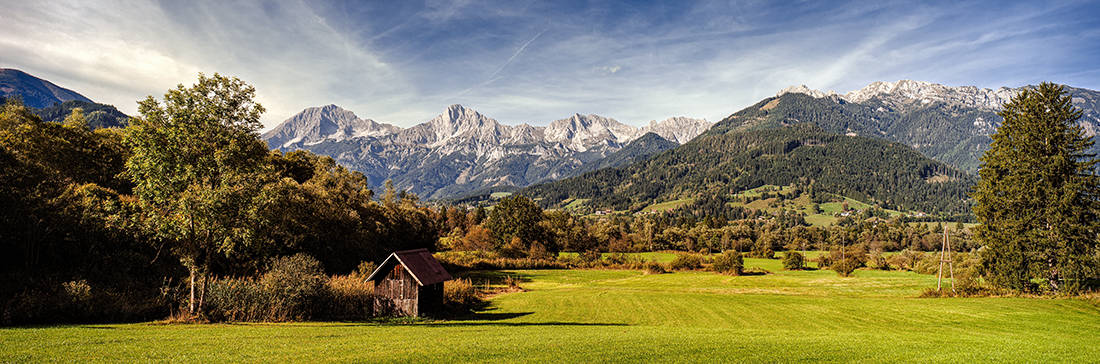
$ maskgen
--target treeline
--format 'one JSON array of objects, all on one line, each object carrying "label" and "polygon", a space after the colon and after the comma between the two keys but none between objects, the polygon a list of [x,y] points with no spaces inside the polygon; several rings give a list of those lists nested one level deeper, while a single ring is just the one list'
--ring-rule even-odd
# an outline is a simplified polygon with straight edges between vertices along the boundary
[{"label": "treeline", "polygon": [[114,106],[79,100],[69,100],[44,108],[31,111],[37,115],[45,122],[63,122],[65,118],[72,114],[73,110],[77,109],[81,109],[84,115],[85,120],[92,129],[117,127],[118,128],[123,128],[127,126],[129,117],[118,110]]},{"label": "treeline", "polygon": [[[777,252],[791,250],[832,250],[841,247],[862,247],[866,252],[915,251],[933,251],[941,248],[944,229],[943,223],[909,223],[900,218],[885,220],[881,208],[868,208],[848,219],[845,225],[819,227],[807,225],[800,213],[789,211],[769,213],[749,208],[741,218],[728,220],[720,215],[710,215],[698,220],[692,215],[673,212],[635,216],[580,217],[556,210],[543,210],[531,200],[521,195],[514,195],[502,199],[487,215],[484,208],[449,207],[439,214],[438,226],[445,231],[439,245],[440,250],[475,252],[482,258],[499,258],[556,260],[559,252],[577,252],[584,256],[600,257],[598,253],[623,253],[661,251],[720,252],[730,250],[740,252],[752,257],[773,258]],[[961,223],[955,223],[949,234],[955,251],[969,251],[977,249],[969,232]],[[700,205],[680,209],[692,210]]]},{"label": "treeline", "polygon": [[[432,211],[419,205],[418,197],[389,188],[376,197],[363,176],[337,165],[332,159],[305,152],[268,152],[253,128],[238,129],[215,122],[167,137],[168,124],[154,125],[157,114],[145,107],[142,120],[127,128],[91,128],[82,109],[76,109],[61,123],[46,122],[17,100],[8,100],[0,113],[0,256],[0,324],[145,320],[167,317],[188,300],[187,286],[198,286],[200,298],[215,277],[261,277],[279,257],[305,254],[316,259],[325,275],[354,273],[362,262],[379,261],[392,251],[434,247],[438,232]],[[222,163],[205,175],[158,185],[150,183],[150,174],[162,173],[166,176],[196,175],[202,161],[215,159]],[[158,164],[136,157],[153,151],[187,157],[181,164]],[[220,140],[217,133],[203,134],[202,130],[229,130],[244,137],[230,141]],[[229,81],[214,75],[224,86]]]},{"label": "treeline", "polygon": [[812,124],[799,124],[784,128],[704,135],[680,147],[627,167],[599,170],[574,178],[528,187],[520,192],[536,199],[543,207],[561,207],[563,202],[575,199],[590,199],[588,205],[635,212],[654,203],[685,198],[726,196],[764,185],[801,185],[821,193],[834,194],[903,211],[921,211],[935,215],[969,214],[968,192],[975,182],[973,177],[927,158],[905,145],[874,139],[831,134]]}]

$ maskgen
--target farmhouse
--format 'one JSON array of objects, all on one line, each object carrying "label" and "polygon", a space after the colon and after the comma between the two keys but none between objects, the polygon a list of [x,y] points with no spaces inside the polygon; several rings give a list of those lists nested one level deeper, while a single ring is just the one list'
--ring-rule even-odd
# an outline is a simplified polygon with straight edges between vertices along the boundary
[{"label": "farmhouse", "polygon": [[376,316],[419,316],[425,314],[436,313],[442,310],[444,294],[444,281],[453,279],[427,249],[393,252],[367,279],[374,282],[374,311]]}]

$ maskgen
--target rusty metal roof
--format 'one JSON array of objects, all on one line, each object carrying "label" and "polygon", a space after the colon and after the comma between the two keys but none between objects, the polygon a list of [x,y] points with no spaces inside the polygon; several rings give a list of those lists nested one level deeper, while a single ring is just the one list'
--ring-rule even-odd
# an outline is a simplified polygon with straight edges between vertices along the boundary
[{"label": "rusty metal roof", "polygon": [[372,280],[387,268],[391,264],[400,264],[412,275],[419,285],[424,286],[442,282],[453,278],[442,266],[427,249],[416,249],[418,250],[401,251],[392,253],[366,280]]}]

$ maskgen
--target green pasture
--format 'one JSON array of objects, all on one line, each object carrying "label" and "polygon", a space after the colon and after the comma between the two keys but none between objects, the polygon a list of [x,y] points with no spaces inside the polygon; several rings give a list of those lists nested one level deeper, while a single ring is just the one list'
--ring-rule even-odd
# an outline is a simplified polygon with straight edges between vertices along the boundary
[{"label": "green pasture", "polygon": [[695,199],[681,199],[677,200],[664,202],[652,205],[642,208],[641,212],[666,211],[674,209],[684,205],[693,203]]},{"label": "green pasture", "polygon": [[474,272],[463,274],[477,281],[519,277],[525,291],[495,295],[484,309],[464,317],[439,321],[377,323],[353,322],[271,324],[164,325],[148,324],[86,325],[0,329],[0,362],[415,362],[557,363],[562,362],[861,362],[884,363],[908,362],[989,363],[1014,362],[1095,362],[1100,356],[1100,308],[1083,299],[989,298],[916,298],[924,289],[935,286],[935,277],[907,272],[857,270],[855,277],[843,278],[828,270],[780,271],[776,261],[746,259],[746,266],[759,265],[775,274],[733,277],[704,272],[679,272],[651,276],[628,270],[562,270]]},{"label": "green pasture", "polygon": [[576,199],[569,202],[565,207],[564,205],[563,209],[569,211],[573,211],[580,208],[591,199]]}]

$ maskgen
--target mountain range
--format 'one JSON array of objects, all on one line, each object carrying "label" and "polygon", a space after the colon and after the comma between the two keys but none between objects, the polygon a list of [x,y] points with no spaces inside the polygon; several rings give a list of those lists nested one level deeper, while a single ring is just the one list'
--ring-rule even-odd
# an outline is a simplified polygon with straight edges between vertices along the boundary
[{"label": "mountain range", "polygon": [[[997,113],[1004,103],[1023,90],[1034,86],[1012,88],[982,89],[973,86],[953,87],[919,81],[903,80],[896,82],[875,82],[861,89],[841,95],[834,92],[823,92],[802,86],[793,86],[727,117],[709,133],[717,134],[732,130],[750,130],[774,128],[806,122],[818,125],[828,132],[862,136],[899,142],[910,146],[925,155],[971,174],[976,173],[980,163],[980,158],[992,141],[991,136],[1003,120]],[[1079,122],[1089,136],[1094,136],[1100,129],[1100,92],[1081,88],[1065,87],[1071,94],[1075,106],[1084,112]],[[1100,152],[1100,146],[1094,146],[1091,153]]]},{"label": "mountain range", "polygon": [[[606,117],[578,114],[551,122],[548,126],[506,125],[461,105],[452,105],[442,114],[424,123],[404,128],[357,117],[354,113],[334,105],[306,109],[261,136],[271,148],[286,151],[302,149],[329,156],[348,168],[364,173],[372,185],[378,186],[391,179],[397,187],[427,198],[451,197],[494,186],[526,186],[533,183],[572,176],[581,166],[610,156],[650,132],[665,142],[648,142],[648,146],[658,145],[667,148],[685,142],[706,131],[712,124],[706,120],[677,117],[639,127],[628,125]],[[620,158],[624,163],[634,159]],[[647,153],[659,151],[649,148]]]},{"label": "mountain range", "polygon": [[[740,147],[725,143],[729,150],[702,148],[686,154],[673,153],[694,139],[765,130],[786,130],[802,124],[815,124],[813,132],[878,139],[902,144],[945,165],[932,168],[938,172],[952,168],[974,175],[1002,118],[996,114],[1015,94],[1035,86],[989,89],[970,86],[953,87],[921,81],[905,80],[894,82],[875,82],[863,88],[842,94],[793,85],[714,124],[705,120],[677,117],[635,128],[604,116],[578,114],[551,122],[546,126],[506,125],[461,105],[453,105],[431,120],[408,129],[363,118],[334,105],[308,108],[261,136],[272,148],[286,151],[303,149],[330,156],[347,168],[364,173],[375,187],[391,179],[395,186],[427,198],[457,197],[476,191],[514,190],[539,183],[579,177],[612,167],[624,168],[656,158],[669,163],[695,165],[689,155],[727,154]],[[0,68],[0,99],[17,96],[46,121],[61,121],[76,108],[82,108],[92,127],[125,127],[127,117],[112,106],[95,103],[80,94],[18,70]],[[1100,132],[1100,92],[1066,86],[1083,115],[1079,122],[1090,137]],[[708,172],[688,168],[681,171],[685,176],[709,180]],[[661,181],[630,182],[640,187],[675,181],[667,174]],[[848,150],[852,158],[864,160],[863,151]],[[741,188],[764,180],[754,179],[737,182]],[[820,146],[791,139],[789,145]],[[620,204],[632,196],[609,196]],[[754,159],[729,155],[748,164]],[[811,133],[801,126],[795,134]],[[1094,145],[1090,153],[1100,153],[1100,146]],[[867,197],[881,192],[860,192]],[[819,159],[815,163],[841,163]],[[679,155],[671,160],[662,155]]]},{"label": "mountain range", "polygon": [[[654,203],[685,199],[722,199],[761,185],[795,186],[880,204],[887,208],[950,215],[969,213],[968,193],[981,159],[1002,119],[996,112],[1022,90],[1032,87],[985,89],[973,87],[951,87],[924,82],[905,80],[897,82],[878,82],[843,95],[795,85],[728,116],[691,142],[628,166],[598,170],[577,177],[529,187],[516,192],[534,198],[546,207],[559,207],[579,201],[592,208],[636,211]],[[1075,106],[1083,111],[1079,121],[1090,136],[1100,129],[1097,109],[1100,92],[1067,86]]]}]

